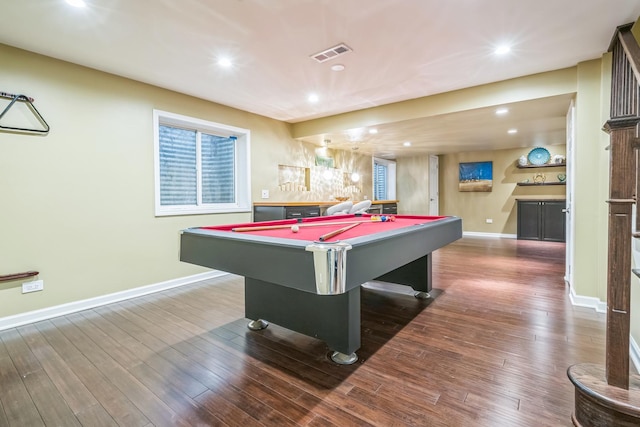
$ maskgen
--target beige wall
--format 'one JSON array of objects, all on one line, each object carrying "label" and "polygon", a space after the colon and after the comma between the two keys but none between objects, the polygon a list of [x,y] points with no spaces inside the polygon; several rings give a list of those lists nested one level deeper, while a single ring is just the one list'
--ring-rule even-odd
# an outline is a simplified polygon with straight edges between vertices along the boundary
[{"label": "beige wall", "polygon": [[[532,183],[535,173],[544,173],[547,182],[558,181],[557,177],[558,173],[566,173],[566,167],[523,169],[516,168],[518,157],[529,154],[530,148],[458,153],[441,156],[440,171],[440,199],[441,215],[456,215],[463,218],[463,231],[512,235],[517,234],[517,218],[516,199],[565,199],[566,186],[517,186],[518,182],[529,179]],[[491,192],[462,192],[458,191],[459,171],[459,162],[493,161],[493,187]],[[564,144],[554,146],[546,146],[551,155],[566,155]],[[493,223],[487,224],[485,219],[491,219]]]},{"label": "beige wall", "polygon": [[[46,137],[0,133],[0,255],[0,275],[38,269],[46,290],[22,296],[19,281],[0,284],[0,318],[186,276],[207,270],[178,262],[179,230],[192,226],[251,220],[250,213],[155,218],[154,212],[152,112],[153,108],[251,129],[252,199],[259,202],[261,189],[270,189],[271,200],[322,199],[331,196],[331,188],[320,188],[304,193],[281,192],[279,188],[278,164],[313,168],[317,148],[292,139],[291,131],[298,136],[336,128],[346,120],[353,127],[389,121],[409,110],[421,116],[514,101],[577,91],[576,234],[575,290],[578,294],[603,299],[607,298],[602,278],[606,270],[606,206],[606,136],[601,132],[607,89],[603,61],[591,61],[573,68],[421,99],[374,109],[368,119],[366,110],[304,124],[291,125],[180,94],[0,45],[2,90],[34,96],[37,107],[53,129]],[[466,231],[515,234],[514,200],[518,197],[561,197],[565,187],[518,188],[514,184],[533,172],[514,168],[515,161],[527,149],[450,155],[441,157],[440,213],[463,216]],[[428,209],[428,156],[398,159],[398,195],[401,213],[426,213]],[[490,160],[494,162],[494,192],[460,194],[456,188],[459,161]],[[348,152],[328,152],[342,171],[361,173],[362,196],[371,196],[371,158]],[[547,147],[555,155],[561,147]],[[493,218],[494,224],[485,224],[485,218]],[[556,169],[543,171],[550,177]]]},{"label": "beige wall", "polygon": [[288,127],[280,122],[100,72],[0,45],[0,79],[3,91],[26,94],[35,98],[35,105],[52,128],[47,137],[0,132],[0,275],[37,269],[45,291],[22,295],[20,286],[23,281],[0,283],[0,317],[16,314],[160,282],[201,272],[207,270],[178,261],[179,231],[185,227],[251,220],[251,212],[234,214],[154,217],[154,199],[152,113],[153,108],[251,129],[252,162],[257,172],[253,179],[253,198],[259,193],[266,162],[281,158],[282,142],[290,140]]},{"label": "beige wall", "polygon": [[604,61],[598,60],[590,61],[579,64],[577,77],[578,85],[578,93],[576,99],[576,141],[574,151],[575,160],[574,193],[575,234],[574,241],[575,259],[573,277],[573,286],[576,294],[594,297],[606,302],[607,234],[608,161],[608,153],[605,149],[608,144],[608,135],[601,130],[609,115],[610,78],[607,70],[610,66],[606,56]]}]

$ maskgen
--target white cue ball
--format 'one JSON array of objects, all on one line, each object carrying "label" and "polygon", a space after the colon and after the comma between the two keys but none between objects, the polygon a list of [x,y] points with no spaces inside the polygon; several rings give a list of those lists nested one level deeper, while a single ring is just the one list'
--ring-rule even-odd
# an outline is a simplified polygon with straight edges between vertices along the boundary
[{"label": "white cue ball", "polygon": [[299,230],[299,226],[296,224],[291,227],[291,231],[294,233],[297,233]]}]

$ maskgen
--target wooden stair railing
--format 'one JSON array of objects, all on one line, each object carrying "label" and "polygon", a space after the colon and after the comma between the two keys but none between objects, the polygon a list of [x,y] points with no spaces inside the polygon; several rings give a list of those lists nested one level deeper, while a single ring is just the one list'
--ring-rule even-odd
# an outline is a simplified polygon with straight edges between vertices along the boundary
[{"label": "wooden stair railing", "polygon": [[[572,416],[573,425],[581,427],[595,426],[640,426],[640,375],[630,375],[629,365],[630,329],[630,288],[632,269],[631,239],[640,235],[632,232],[632,210],[640,184],[638,161],[640,111],[640,48],[631,31],[632,24],[617,27],[610,48],[612,55],[611,117],[603,128],[610,136],[609,150],[610,154],[608,236],[606,356],[606,367],[592,364],[580,364],[569,367],[567,373],[575,388],[575,410]],[[640,218],[636,216],[636,230],[640,230]]]}]

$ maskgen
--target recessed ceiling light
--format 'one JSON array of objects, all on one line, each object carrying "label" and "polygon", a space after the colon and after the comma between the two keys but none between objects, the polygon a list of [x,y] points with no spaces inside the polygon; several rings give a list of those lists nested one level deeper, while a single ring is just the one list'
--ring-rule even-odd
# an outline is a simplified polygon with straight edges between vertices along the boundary
[{"label": "recessed ceiling light", "polygon": [[84,0],[66,0],[67,3],[72,6],[80,8],[87,6]]},{"label": "recessed ceiling light", "polygon": [[362,127],[358,127],[360,128],[355,128],[349,129],[346,131],[346,135],[349,141],[354,142],[358,142],[363,140],[363,136],[366,131],[366,129]]},{"label": "recessed ceiling light", "polygon": [[410,141],[407,141],[403,143],[403,146],[408,147],[412,145]]},{"label": "recessed ceiling light", "polygon": [[336,64],[331,66],[331,70],[336,71],[343,71],[345,68],[345,66],[341,64]]},{"label": "recessed ceiling light", "polygon": [[519,131],[516,129],[509,129],[508,132],[510,134],[515,134]]},{"label": "recessed ceiling light", "polygon": [[504,55],[510,52],[511,49],[510,46],[506,45],[501,45],[497,47],[494,52],[497,55]]},{"label": "recessed ceiling light", "polygon": [[223,68],[229,68],[232,66],[232,62],[229,58],[223,57],[218,59],[218,65]]},{"label": "recessed ceiling light", "polygon": [[319,96],[317,94],[313,93],[311,94],[309,94],[307,99],[308,99],[309,102],[314,103],[318,102],[319,100]]},{"label": "recessed ceiling light", "polygon": [[498,108],[495,112],[495,114],[499,115],[503,115],[508,113],[508,108],[502,107],[503,108]]},{"label": "recessed ceiling light", "polygon": [[369,133],[372,134],[377,134],[378,132],[379,131],[375,128],[371,128],[370,130],[369,128]]}]

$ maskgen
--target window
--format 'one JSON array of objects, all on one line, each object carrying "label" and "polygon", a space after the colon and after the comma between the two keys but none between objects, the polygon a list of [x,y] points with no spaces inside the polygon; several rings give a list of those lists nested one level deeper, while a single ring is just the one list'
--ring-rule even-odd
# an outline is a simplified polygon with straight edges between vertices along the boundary
[{"label": "window", "polygon": [[395,200],[396,196],[396,162],[391,160],[380,159],[373,157],[373,184],[374,200]]},{"label": "window", "polygon": [[243,129],[166,112],[154,110],[154,130],[156,205],[155,210],[156,216],[250,211],[250,177],[249,146],[250,130]]}]

